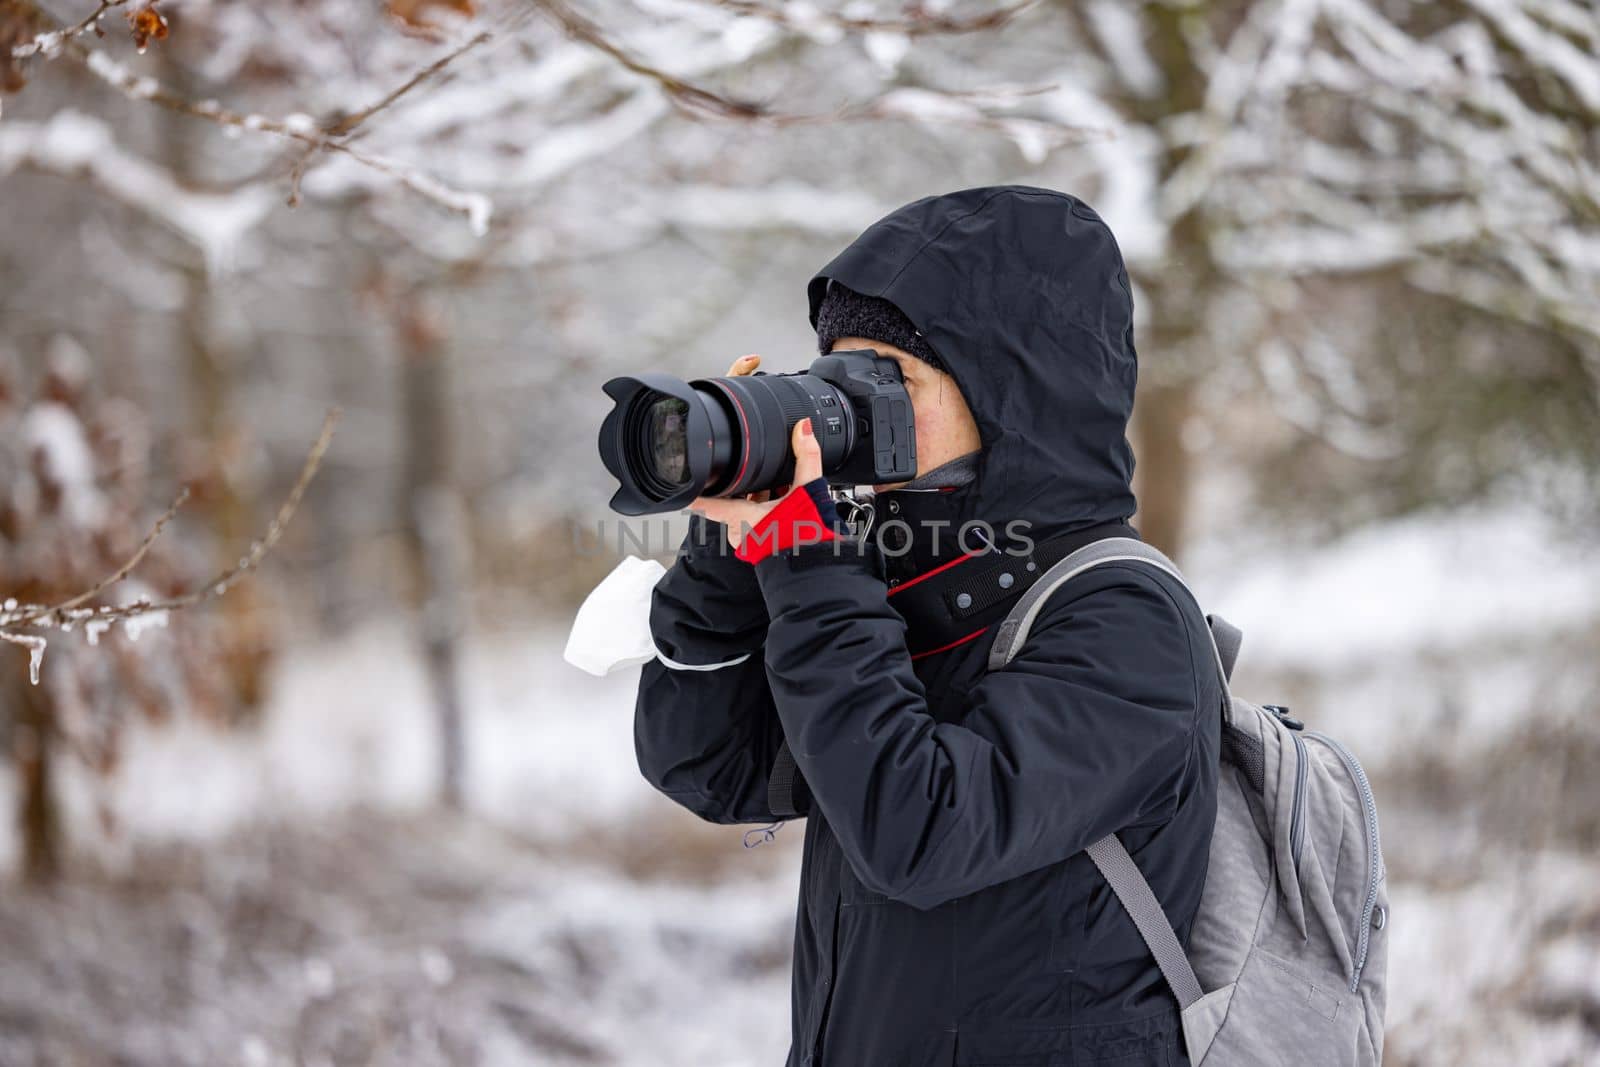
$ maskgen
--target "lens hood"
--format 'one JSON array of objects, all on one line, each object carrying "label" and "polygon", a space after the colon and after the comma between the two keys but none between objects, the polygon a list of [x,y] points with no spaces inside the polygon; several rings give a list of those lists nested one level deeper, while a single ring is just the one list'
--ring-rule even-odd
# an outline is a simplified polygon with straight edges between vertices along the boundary
[{"label": "lens hood", "polygon": [[[699,495],[713,474],[714,457],[714,426],[703,397],[688,383],[663,373],[648,373],[612,378],[602,388],[614,400],[614,406],[601,425],[598,442],[602,462],[620,486],[608,504],[617,513],[631,516],[679,510]],[[687,418],[687,458],[688,480],[673,490],[646,483],[638,472],[642,466],[630,460],[627,451],[630,446],[630,421],[645,407],[664,396],[684,402]]]}]

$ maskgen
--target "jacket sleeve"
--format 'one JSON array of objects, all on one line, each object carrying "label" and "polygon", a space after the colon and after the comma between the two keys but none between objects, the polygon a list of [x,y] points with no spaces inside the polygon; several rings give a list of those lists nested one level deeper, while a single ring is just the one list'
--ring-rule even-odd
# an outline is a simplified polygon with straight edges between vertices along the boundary
[{"label": "jacket sleeve", "polygon": [[1066,858],[1109,832],[1162,822],[1172,814],[1191,775],[1200,695],[1187,618],[1157,579],[1128,564],[1105,564],[1053,593],[1023,648],[1009,666],[978,679],[960,722],[935,722],[906,648],[904,622],[887,602],[884,586],[857,551],[823,542],[772,554],[754,567],[771,617],[765,658],[776,709],[796,762],[857,876],[867,888],[923,910]]},{"label": "jacket sleeve", "polygon": [[635,751],[641,773],[656,789],[708,821],[719,823],[771,822],[776,819],[767,800],[767,782],[782,736],[761,656],[768,625],[767,610],[750,564],[736,558],[726,542],[724,527],[695,514],[677,559],[653,590],[650,623],[658,658],[643,665],[634,716]]}]

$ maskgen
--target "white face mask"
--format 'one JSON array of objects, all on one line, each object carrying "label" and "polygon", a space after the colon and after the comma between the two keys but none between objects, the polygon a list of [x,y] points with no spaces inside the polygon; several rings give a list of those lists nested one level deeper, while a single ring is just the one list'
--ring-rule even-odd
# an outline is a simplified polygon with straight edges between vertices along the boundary
[{"label": "white face mask", "polygon": [[564,653],[567,662],[593,675],[603,676],[621,668],[641,664],[656,657],[656,652],[649,624],[652,591],[667,569],[658,561],[629,555],[599,583],[580,606],[573,623]]}]

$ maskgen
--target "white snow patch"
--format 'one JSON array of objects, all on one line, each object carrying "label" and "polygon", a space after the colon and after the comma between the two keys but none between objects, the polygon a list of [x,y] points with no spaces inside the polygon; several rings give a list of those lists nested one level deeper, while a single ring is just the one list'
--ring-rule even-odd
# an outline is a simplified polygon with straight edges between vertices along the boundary
[{"label": "white snow patch", "polygon": [[44,478],[60,488],[62,494],[61,511],[66,521],[75,528],[88,529],[97,525],[103,516],[106,504],[95,484],[95,461],[82,423],[73,411],[58,403],[49,402],[33,405],[25,414],[22,430],[27,449],[39,458]]},{"label": "white snow patch", "polygon": [[1371,526],[1333,544],[1285,550],[1268,558],[1233,556],[1226,545],[1200,546],[1192,569],[1203,604],[1243,628],[1249,657],[1278,665],[1335,670],[1381,657],[1582,623],[1600,614],[1600,556],[1564,538],[1553,523],[1533,510],[1485,510],[1463,515],[1424,516]]},{"label": "white snow patch", "polygon": [[910,38],[903,33],[881,32],[866,32],[862,38],[863,48],[881,75],[886,78],[894,75],[910,49]]}]

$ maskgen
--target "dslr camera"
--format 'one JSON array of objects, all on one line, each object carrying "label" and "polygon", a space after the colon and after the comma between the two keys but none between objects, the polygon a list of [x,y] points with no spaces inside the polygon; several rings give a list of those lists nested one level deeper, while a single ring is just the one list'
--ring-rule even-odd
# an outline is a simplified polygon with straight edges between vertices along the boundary
[{"label": "dslr camera", "polygon": [[803,372],[705,378],[686,382],[658,373],[613,378],[602,387],[615,403],[598,433],[601,461],[620,484],[609,505],[616,512],[630,516],[679,510],[698,496],[737,497],[791,483],[794,465],[790,444],[793,426],[809,416],[821,451],[824,474],[836,485],[862,485],[909,480],[917,470],[912,406],[896,362],[867,349],[821,355]]}]

